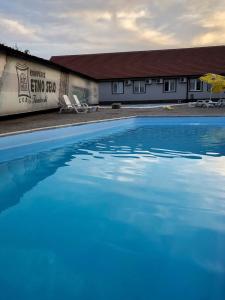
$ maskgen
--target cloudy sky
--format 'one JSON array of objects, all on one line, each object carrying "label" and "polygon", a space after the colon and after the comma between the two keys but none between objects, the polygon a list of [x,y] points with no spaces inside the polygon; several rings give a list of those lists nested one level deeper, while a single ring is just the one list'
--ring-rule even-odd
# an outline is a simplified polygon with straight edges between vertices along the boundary
[{"label": "cloudy sky", "polygon": [[52,55],[69,54],[126,51],[173,48],[214,45],[225,44],[225,0],[37,0],[33,1],[29,0],[0,0],[0,27],[1,37],[0,42],[10,46],[17,45],[20,50],[30,49],[31,54],[47,58]]}]

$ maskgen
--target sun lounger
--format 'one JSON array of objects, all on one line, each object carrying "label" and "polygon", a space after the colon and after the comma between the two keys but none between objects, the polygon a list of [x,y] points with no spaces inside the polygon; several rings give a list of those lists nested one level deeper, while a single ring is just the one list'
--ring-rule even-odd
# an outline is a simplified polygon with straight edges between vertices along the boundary
[{"label": "sun lounger", "polygon": [[221,100],[220,98],[216,104],[216,107],[224,107],[225,105],[225,99],[221,98]]},{"label": "sun lounger", "polygon": [[206,100],[198,100],[195,102],[189,102],[188,105],[190,107],[203,107],[203,106],[206,102]]},{"label": "sun lounger", "polygon": [[188,107],[196,107],[196,102],[188,102]]},{"label": "sun lounger", "polygon": [[205,101],[202,105],[202,107],[207,107],[205,108],[214,107],[216,106],[216,102],[214,102],[211,100],[205,100]]},{"label": "sun lounger", "polygon": [[81,106],[82,107],[77,107],[76,105],[72,104],[68,96],[67,95],[63,95],[63,102],[62,107],[61,107],[59,112],[61,113],[64,112],[80,113],[84,112],[85,113],[89,110],[85,107]]},{"label": "sun lounger", "polygon": [[78,95],[73,95],[75,103],[76,106],[80,108],[81,107],[82,107],[86,108],[88,112],[91,112],[96,111],[101,107],[97,106],[90,106],[86,103],[81,103],[77,96]]},{"label": "sun lounger", "polygon": [[216,106],[216,102],[214,102],[211,100],[198,100],[195,102],[189,102],[188,105],[190,107],[204,107],[208,108],[210,107],[214,107]]}]

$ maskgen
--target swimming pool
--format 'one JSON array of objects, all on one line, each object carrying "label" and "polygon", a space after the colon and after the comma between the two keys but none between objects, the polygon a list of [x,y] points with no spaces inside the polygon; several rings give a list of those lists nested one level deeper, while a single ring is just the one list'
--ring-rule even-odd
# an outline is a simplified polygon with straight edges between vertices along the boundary
[{"label": "swimming pool", "polygon": [[180,299],[185,300],[225,300],[225,118],[186,118],[135,118],[41,131],[0,138],[0,287],[1,299],[58,300],[67,299],[150,300]]}]

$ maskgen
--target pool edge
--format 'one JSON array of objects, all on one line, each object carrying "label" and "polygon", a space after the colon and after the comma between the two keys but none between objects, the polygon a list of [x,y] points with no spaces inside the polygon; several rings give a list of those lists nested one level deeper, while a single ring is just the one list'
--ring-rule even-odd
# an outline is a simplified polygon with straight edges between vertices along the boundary
[{"label": "pool edge", "polygon": [[22,130],[4,133],[0,133],[0,138],[15,135],[20,135],[20,134],[36,132],[41,131],[55,129],[70,127],[72,127],[89,124],[93,124],[97,123],[113,121],[126,119],[143,118],[182,118],[194,118],[192,117],[201,118],[225,118],[225,116],[221,115],[212,116],[210,115],[204,115],[206,116],[200,115],[187,115],[165,116],[166,115],[160,116],[159,116],[139,115],[134,115],[132,116],[122,117],[106,119],[95,120],[91,121],[87,121],[76,123],[69,123],[60,125],[56,125],[44,127],[40,127],[32,129]]}]

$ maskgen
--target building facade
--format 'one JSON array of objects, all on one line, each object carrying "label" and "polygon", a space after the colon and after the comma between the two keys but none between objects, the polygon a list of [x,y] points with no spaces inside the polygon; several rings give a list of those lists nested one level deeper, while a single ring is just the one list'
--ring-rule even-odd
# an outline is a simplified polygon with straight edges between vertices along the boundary
[{"label": "building facade", "polygon": [[[211,97],[210,88],[207,84],[201,82],[198,78],[206,73],[225,74],[225,46],[221,46],[163,50],[128,52],[81,55],[58,56],[52,57],[50,61],[15,50],[0,44],[0,117],[10,115],[58,108],[64,94],[68,94],[72,101],[72,94],[78,95],[79,99],[90,104],[110,104],[114,102],[129,103],[182,102],[193,101],[199,99],[207,99]],[[224,94],[213,94],[211,99],[217,99],[225,96]]]},{"label": "building facade", "polygon": [[[225,74],[225,46],[207,47],[160,50],[96,54],[80,55],[58,56],[52,57],[51,60],[61,65],[83,73],[90,76],[98,80],[99,86],[99,102],[103,104],[109,104],[113,102],[130,103],[178,102],[187,102],[191,100],[202,99],[206,99],[210,97],[210,87],[202,83],[198,78],[206,73]],[[219,94],[215,94],[211,97],[217,99],[222,96]]]},{"label": "building facade", "polygon": [[90,104],[98,104],[98,85],[97,81],[88,76],[79,73],[58,65],[49,61],[33,56],[24,53],[2,45],[0,45],[0,116],[7,116],[17,114],[58,108],[62,99],[62,95],[66,94],[72,97],[75,92],[79,96],[81,100],[89,103]]},{"label": "building facade", "polygon": [[[206,99],[210,97],[210,88],[207,84],[203,83],[197,78],[179,77],[173,78],[153,78],[129,79],[114,81],[103,81],[99,82],[99,96],[100,102],[105,104],[115,102],[127,103],[131,103],[135,104],[137,103],[178,102],[187,102],[196,99]],[[218,97],[221,95],[213,95],[213,97]]]}]

